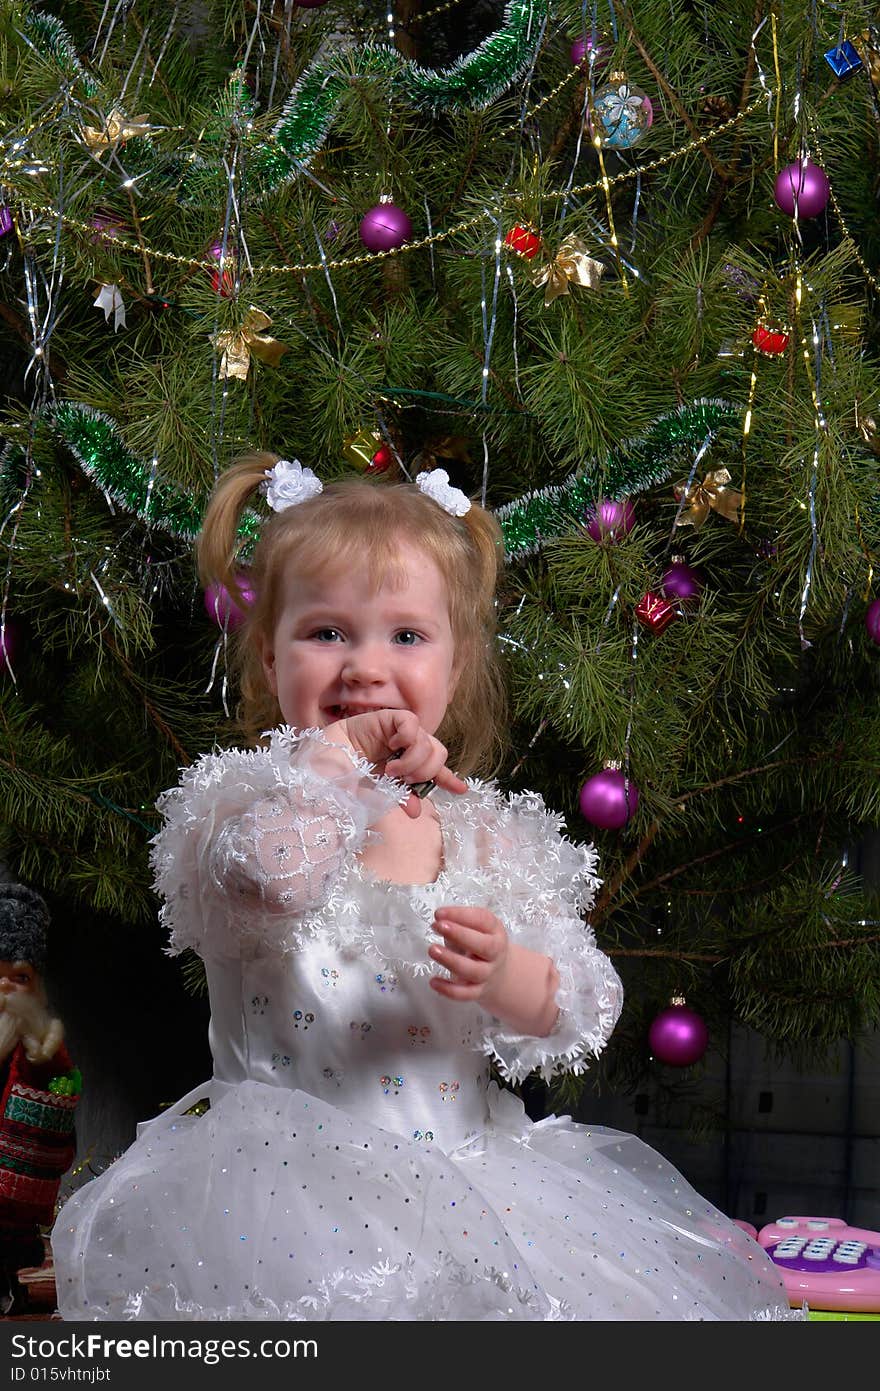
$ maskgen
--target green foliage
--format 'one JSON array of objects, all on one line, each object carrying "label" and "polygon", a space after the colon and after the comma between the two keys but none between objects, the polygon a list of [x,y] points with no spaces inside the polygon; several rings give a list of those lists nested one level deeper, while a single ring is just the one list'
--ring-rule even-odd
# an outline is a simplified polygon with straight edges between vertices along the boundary
[{"label": "green foliage", "polygon": [[[637,526],[620,544],[598,546],[577,526],[508,570],[499,614],[515,712],[506,782],[540,789],[578,840],[596,834],[605,884],[591,921],[627,980],[628,1004],[599,1080],[635,1086],[647,1066],[646,1027],[675,989],[704,1013],[719,1047],[731,1018],[760,1030],[773,1049],[820,1051],[879,1020],[877,905],[871,887],[839,868],[866,828],[880,824],[878,652],[863,628],[880,544],[880,384],[876,288],[880,272],[878,94],[866,71],[836,83],[822,53],[877,18],[862,0],[819,12],[805,1],[777,8],[779,93],[768,6],[728,0],[710,5],[621,4],[598,83],[621,67],[653,100],[654,124],[631,151],[604,150],[609,195],[584,116],[585,84],[568,59],[585,11],[573,0],[555,5],[534,73],[481,110],[416,111],[385,71],[364,72],[362,45],[386,38],[385,6],[341,3],[316,11],[222,0],[176,8],[146,0],[121,18],[101,5],[58,2],[58,30],[27,43],[28,5],[7,5],[0,20],[3,180],[17,232],[2,243],[0,356],[12,398],[2,427],[12,448],[2,468],[1,599],[22,634],[13,679],[0,676],[0,855],[15,871],[76,904],[140,926],[155,919],[146,857],[155,797],[200,750],[236,737],[223,705],[224,653],[203,612],[189,547],[144,526],[85,477],[44,412],[48,401],[73,400],[107,413],[128,449],[188,497],[203,497],[217,473],[246,447],[272,448],[333,478],[350,472],[342,444],[361,427],[386,429],[407,467],[438,457],[458,484],[498,507],[608,462],[680,406],[707,397],[737,408],[701,455],[663,460],[669,480],[636,489]],[[322,150],[275,187],[261,175],[284,105],[312,63],[331,54],[346,82]],[[503,5],[484,3],[412,23],[400,45],[427,69],[449,65],[457,31],[471,48],[497,26]],[[593,831],[579,814],[578,787],[607,759],[625,760],[642,796],[636,817],[620,832]],[[839,209],[795,226],[773,204],[773,174],[805,148],[826,167]],[[677,552],[704,573],[704,594],[659,635],[640,626],[634,610]],[[278,368],[252,361],[247,381],[221,379],[217,334],[240,331],[254,305],[287,349]],[[672,485],[725,467],[746,500],[742,526],[712,511],[701,527],[687,526]],[[548,306],[532,275],[574,233],[606,267],[598,291],[575,286]],[[357,233],[362,214],[385,193],[409,213],[421,250],[368,259]],[[111,148],[90,149],[83,136],[118,108],[154,127]],[[117,334],[92,305],[101,283],[121,287],[128,323]],[[545,248],[531,263],[500,246],[511,227],[531,221]],[[753,352],[757,320],[789,330],[789,348],[777,359]],[[229,260],[222,286],[209,248],[225,236]],[[583,1082],[565,1077],[553,1096],[570,1105]],[[94,216],[116,219],[115,234],[100,236]]]}]

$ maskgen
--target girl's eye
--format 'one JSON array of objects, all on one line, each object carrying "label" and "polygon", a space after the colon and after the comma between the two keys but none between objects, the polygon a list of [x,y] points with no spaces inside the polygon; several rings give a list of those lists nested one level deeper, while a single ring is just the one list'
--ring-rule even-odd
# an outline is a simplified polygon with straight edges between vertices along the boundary
[{"label": "girl's eye", "polygon": [[333,641],[340,636],[337,630],[330,628],[324,628],[315,632],[313,636],[322,641]]},{"label": "girl's eye", "polygon": [[403,630],[397,634],[397,638],[401,645],[415,645],[421,640],[419,635],[412,630]]}]

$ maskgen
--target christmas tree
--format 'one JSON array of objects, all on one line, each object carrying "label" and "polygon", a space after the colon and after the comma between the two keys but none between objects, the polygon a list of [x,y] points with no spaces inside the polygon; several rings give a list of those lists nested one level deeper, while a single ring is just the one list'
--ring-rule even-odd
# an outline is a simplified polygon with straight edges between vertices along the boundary
[{"label": "christmas tree", "polygon": [[[499,616],[514,713],[501,783],[540,791],[577,840],[596,839],[605,880],[591,922],[628,984],[627,1008],[606,1060],[618,1086],[639,1079],[653,1053],[680,1067],[696,1060],[732,1017],[783,1053],[823,1049],[876,1023],[880,1001],[879,905],[849,863],[860,835],[880,820],[880,604],[874,570],[880,548],[878,320],[880,141],[880,36],[869,4],[848,0],[831,9],[758,0],[396,5],[244,0],[7,3],[2,18],[0,307],[9,393],[0,476],[0,858],[83,921],[94,913],[143,934],[157,931],[147,861],[155,798],[200,751],[238,739],[226,659],[238,612],[229,595],[200,593],[191,547],[212,481],[246,447],[270,449],[334,479],[359,470],[376,488],[434,465],[499,513],[509,559]],[[563,1079],[555,1102],[573,1102],[581,1079]],[[255,513],[242,535],[242,565],[261,519]]]}]

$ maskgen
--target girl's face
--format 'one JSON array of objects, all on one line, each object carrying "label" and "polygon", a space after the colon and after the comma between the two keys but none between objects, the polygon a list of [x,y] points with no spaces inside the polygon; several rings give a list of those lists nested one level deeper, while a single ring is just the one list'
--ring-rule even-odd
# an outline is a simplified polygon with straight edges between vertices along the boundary
[{"label": "girl's face", "polygon": [[262,650],[263,669],[286,723],[297,728],[325,727],[344,717],[385,708],[412,710],[427,733],[434,734],[442,721],[457,679],[445,581],[435,562],[404,541],[398,552],[400,576],[372,594],[365,563],[356,559],[349,570],[332,578],[304,581],[297,576],[292,558],[286,568],[282,603],[272,631]]}]

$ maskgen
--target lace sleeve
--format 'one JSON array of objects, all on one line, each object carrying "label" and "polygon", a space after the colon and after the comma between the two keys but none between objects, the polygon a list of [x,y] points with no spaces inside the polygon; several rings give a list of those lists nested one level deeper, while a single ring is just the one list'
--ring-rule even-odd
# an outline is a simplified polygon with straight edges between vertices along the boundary
[{"label": "lace sleeve", "polygon": [[489,869],[496,888],[495,901],[487,905],[501,918],[514,942],[551,958],[561,978],[557,994],[559,1013],[552,1034],[541,1038],[516,1034],[499,1019],[487,1017],[481,1048],[493,1057],[503,1077],[518,1082],[536,1068],[545,1079],[563,1071],[585,1072],[590,1057],[598,1055],[607,1043],[619,1016],[623,1000],[622,984],[609,958],[598,948],[593,930],[584,921],[601,881],[596,875],[597,855],[594,846],[575,845],[563,833],[562,817],[547,810],[540,796],[530,792],[514,795],[507,801],[495,789],[483,789],[482,799],[475,804],[475,855]]},{"label": "lace sleeve", "polygon": [[272,733],[269,748],[252,751],[233,750],[205,756],[184,772],[180,785],[162,795],[157,804],[165,823],[151,845],[156,889],[165,901],[159,916],[170,931],[170,951],[178,952],[189,946],[203,956],[234,955],[256,944],[285,951],[301,945],[298,928],[302,915],[327,903],[345,864],[371,836],[369,827],[406,798],[406,790],[392,779],[374,775],[367,761],[349,750],[326,740],[319,730],[296,731],[284,729]]}]

